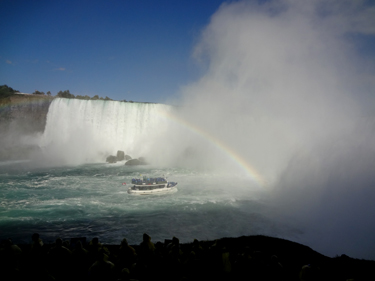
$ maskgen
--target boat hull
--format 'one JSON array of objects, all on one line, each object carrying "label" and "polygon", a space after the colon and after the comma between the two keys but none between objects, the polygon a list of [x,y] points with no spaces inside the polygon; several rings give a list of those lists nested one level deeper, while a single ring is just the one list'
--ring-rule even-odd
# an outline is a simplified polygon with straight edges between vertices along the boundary
[{"label": "boat hull", "polygon": [[178,184],[171,185],[170,186],[168,182],[164,184],[146,185],[133,185],[135,186],[129,188],[128,191],[129,194],[141,195],[145,195],[158,194],[171,192],[177,190],[176,185]]}]

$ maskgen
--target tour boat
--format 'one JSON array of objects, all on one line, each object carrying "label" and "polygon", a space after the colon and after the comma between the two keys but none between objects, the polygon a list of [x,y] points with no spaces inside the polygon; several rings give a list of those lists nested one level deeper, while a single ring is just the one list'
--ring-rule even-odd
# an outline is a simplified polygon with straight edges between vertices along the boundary
[{"label": "tour boat", "polygon": [[162,193],[169,192],[177,190],[176,189],[177,182],[169,182],[164,178],[158,177],[160,178],[151,178],[143,177],[143,179],[132,179],[132,182],[133,186],[128,189],[128,193],[131,194],[145,195]]}]

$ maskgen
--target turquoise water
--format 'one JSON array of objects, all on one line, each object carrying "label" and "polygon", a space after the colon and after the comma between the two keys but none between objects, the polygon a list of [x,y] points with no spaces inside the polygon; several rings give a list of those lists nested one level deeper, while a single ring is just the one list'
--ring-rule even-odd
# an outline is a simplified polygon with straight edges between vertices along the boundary
[{"label": "turquoise water", "polygon": [[[103,163],[74,166],[34,169],[31,162],[15,162],[0,165],[0,215],[1,239],[10,237],[17,243],[29,243],[32,233],[38,232],[46,242],[53,241],[58,237],[66,239],[77,237],[86,237],[90,239],[96,236],[103,242],[117,244],[125,237],[132,243],[139,243],[144,232],[150,233],[154,241],[161,241],[177,236],[183,242],[190,242],[195,238],[204,240],[245,235],[262,234],[283,237],[296,235],[295,231],[288,227],[271,219],[269,206],[266,207],[267,193],[250,179],[238,177],[230,177],[212,173],[179,168],[161,168],[149,166],[129,167],[122,163],[110,164]],[[154,177],[164,175],[171,181],[178,181],[177,191],[169,194],[143,196],[131,195],[126,192],[132,178],[141,176],[140,174]]]}]

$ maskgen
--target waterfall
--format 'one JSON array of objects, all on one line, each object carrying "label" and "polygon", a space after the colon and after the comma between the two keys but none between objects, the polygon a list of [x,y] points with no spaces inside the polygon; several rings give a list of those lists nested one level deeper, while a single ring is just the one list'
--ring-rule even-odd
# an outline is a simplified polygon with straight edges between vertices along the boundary
[{"label": "waterfall", "polygon": [[103,162],[108,155],[115,154],[117,150],[121,150],[135,158],[142,156],[141,154],[149,144],[150,138],[155,139],[161,134],[165,133],[167,129],[167,124],[162,117],[162,113],[170,111],[170,106],[158,104],[140,103],[131,103],[114,101],[92,100],[64,99],[57,98],[51,103],[47,116],[46,128],[40,141],[40,145],[49,158],[68,163],[76,164],[88,162]]}]

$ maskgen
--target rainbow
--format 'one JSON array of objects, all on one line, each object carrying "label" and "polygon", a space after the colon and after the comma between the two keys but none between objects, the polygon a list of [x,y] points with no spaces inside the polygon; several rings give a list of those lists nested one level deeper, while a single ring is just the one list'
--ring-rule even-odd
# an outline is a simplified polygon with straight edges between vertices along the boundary
[{"label": "rainbow", "polygon": [[236,163],[238,167],[242,170],[248,175],[262,187],[266,187],[266,182],[260,173],[232,148],[224,142],[205,131],[201,128],[191,123],[186,120],[181,118],[170,112],[164,110],[159,113],[162,117],[164,117],[173,122],[186,128],[190,131],[202,137],[214,145],[218,149],[227,155],[230,159]]}]

